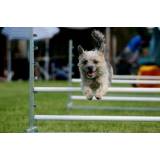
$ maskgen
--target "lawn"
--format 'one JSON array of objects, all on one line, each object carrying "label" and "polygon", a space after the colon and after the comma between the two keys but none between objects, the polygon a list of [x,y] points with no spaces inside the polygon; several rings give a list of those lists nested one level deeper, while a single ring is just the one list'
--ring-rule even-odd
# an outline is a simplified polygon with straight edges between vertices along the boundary
[{"label": "lawn", "polygon": [[[2,82],[0,84],[0,132],[25,132],[28,127],[28,82],[17,81],[19,82],[10,82],[12,83]],[[91,122],[81,121],[70,121],[66,122],[62,121],[37,121],[35,126],[38,126],[38,131],[41,132],[128,132],[132,132],[136,133],[143,132],[160,132],[160,122],[102,122],[89,121]],[[69,115],[73,114],[78,115],[137,115],[156,116],[160,115],[160,111],[127,111],[93,110],[82,110],[74,109],[70,110],[66,109],[66,105],[68,98],[66,93],[40,93],[35,95],[36,103],[35,114],[56,114],[61,115],[65,114]],[[134,103],[128,102],[105,102],[99,101],[95,102],[85,101],[81,102],[76,100],[75,105],[97,105],[97,107],[108,105],[108,106],[112,105],[127,106],[140,106],[138,107],[145,106],[160,106],[158,102],[141,103],[133,102]],[[42,82],[37,82],[36,86],[67,86],[67,82],[61,81],[48,81],[50,82],[40,81]],[[143,94],[139,94],[140,97]],[[158,94],[154,96],[159,96]]]}]

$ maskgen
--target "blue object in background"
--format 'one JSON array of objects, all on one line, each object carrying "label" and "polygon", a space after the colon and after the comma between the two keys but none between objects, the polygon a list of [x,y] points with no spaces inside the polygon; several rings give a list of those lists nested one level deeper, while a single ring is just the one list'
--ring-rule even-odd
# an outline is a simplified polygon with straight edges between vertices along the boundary
[{"label": "blue object in background", "polygon": [[128,43],[127,46],[130,50],[132,53],[133,53],[139,50],[140,44],[141,46],[142,39],[140,35],[137,35],[132,38],[131,39]]}]

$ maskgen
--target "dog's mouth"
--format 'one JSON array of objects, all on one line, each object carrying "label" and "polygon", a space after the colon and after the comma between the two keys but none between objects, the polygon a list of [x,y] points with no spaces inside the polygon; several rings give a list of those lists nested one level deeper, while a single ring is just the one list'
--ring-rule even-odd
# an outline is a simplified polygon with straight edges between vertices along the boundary
[{"label": "dog's mouth", "polygon": [[87,73],[87,77],[90,78],[95,78],[96,76],[96,71],[90,71],[88,72]]}]

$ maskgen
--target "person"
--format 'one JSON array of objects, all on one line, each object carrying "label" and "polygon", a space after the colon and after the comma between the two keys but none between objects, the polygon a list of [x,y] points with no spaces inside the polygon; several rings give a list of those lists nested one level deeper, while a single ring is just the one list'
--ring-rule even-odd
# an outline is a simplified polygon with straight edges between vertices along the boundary
[{"label": "person", "polygon": [[[136,34],[130,39],[120,55],[118,59],[117,68],[117,74],[124,75],[130,74],[134,72],[136,72],[138,65],[138,60],[142,51],[145,51],[146,53],[146,46],[148,46],[150,38],[148,34],[147,35],[143,28],[139,28]],[[145,49],[145,50],[143,49],[144,47]]]},{"label": "person", "polygon": [[160,66],[160,29],[158,27],[154,27],[152,30],[151,40],[150,41],[149,46],[149,50],[147,55],[140,57],[139,61],[138,59],[138,64],[141,65],[156,65]]},{"label": "person", "polygon": [[14,46],[17,46],[13,49],[12,54],[13,52],[13,66],[12,64],[14,74],[12,80],[28,80],[29,78],[29,63],[27,55],[27,41],[23,40],[18,40],[20,41],[17,41],[16,45]]},{"label": "person", "polygon": [[130,40],[125,48],[123,54],[125,55],[122,55],[130,64],[135,62],[138,56],[139,50],[142,43],[142,37],[140,35],[136,35],[132,37],[131,40]]}]

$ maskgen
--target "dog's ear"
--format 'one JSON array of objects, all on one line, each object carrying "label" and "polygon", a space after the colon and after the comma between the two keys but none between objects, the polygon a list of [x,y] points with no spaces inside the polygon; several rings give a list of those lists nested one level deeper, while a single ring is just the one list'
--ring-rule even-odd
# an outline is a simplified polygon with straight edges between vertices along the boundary
[{"label": "dog's ear", "polygon": [[78,51],[80,55],[84,53],[84,50],[82,46],[80,45],[78,45]]}]

